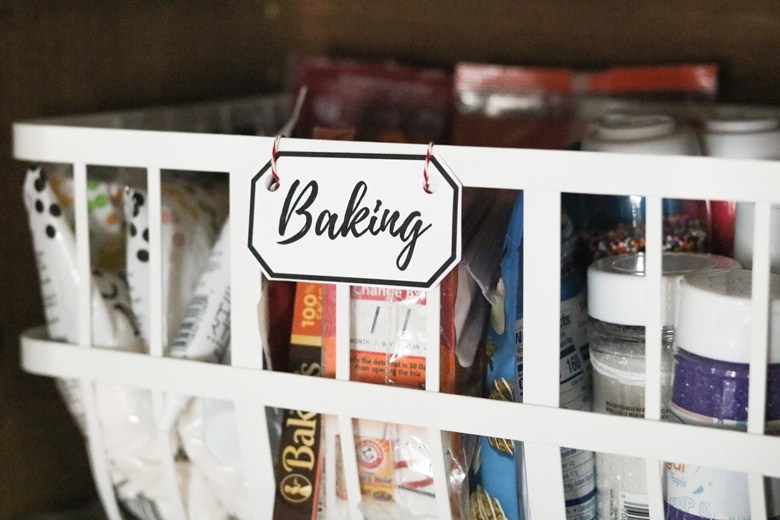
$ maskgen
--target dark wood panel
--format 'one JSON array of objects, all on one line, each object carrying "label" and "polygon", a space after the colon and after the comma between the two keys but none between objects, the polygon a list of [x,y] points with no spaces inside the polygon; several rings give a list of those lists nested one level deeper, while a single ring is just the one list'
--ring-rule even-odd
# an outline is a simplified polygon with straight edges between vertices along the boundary
[{"label": "dark wood panel", "polygon": [[0,287],[4,293],[0,305],[0,489],[0,520],[72,505],[94,498],[94,490],[81,436],[65,410],[51,380],[24,374],[19,370],[18,335],[23,329],[43,323],[37,276],[21,196],[24,165],[12,161],[10,124],[16,119],[238,96],[276,89],[281,78],[285,55],[279,49],[292,28],[294,4],[237,0],[228,2],[152,1],[82,1],[0,0],[0,172],[0,205],[2,228],[0,252]]},{"label": "dark wood panel", "polygon": [[635,1],[615,0],[457,1],[425,0],[413,2],[394,0],[379,2],[368,0],[315,0],[314,7],[302,10],[303,29],[300,44],[302,52],[372,58],[396,58],[424,64],[451,65],[459,60],[510,64],[594,67],[613,65],[658,63],[712,62],[722,66],[722,99],[728,102],[780,104],[780,67],[776,66],[780,44],[780,3],[762,0],[747,2],[741,0]]}]

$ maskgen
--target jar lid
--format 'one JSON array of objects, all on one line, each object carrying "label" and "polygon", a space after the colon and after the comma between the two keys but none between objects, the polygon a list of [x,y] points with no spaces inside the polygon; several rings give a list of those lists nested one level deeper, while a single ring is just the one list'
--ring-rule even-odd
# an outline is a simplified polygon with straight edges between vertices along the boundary
[{"label": "jar lid", "polygon": [[[588,312],[590,316],[601,321],[620,325],[637,326],[645,326],[646,314],[645,260],[644,253],[631,253],[605,257],[593,263],[588,269]],[[677,294],[680,280],[684,274],[702,270],[718,270],[739,268],[740,264],[733,259],[717,255],[665,252],[662,256],[662,288],[661,301],[662,325],[667,326],[673,325],[677,306]]]},{"label": "jar lid", "polygon": [[780,158],[780,121],[777,117],[769,115],[754,115],[739,113],[732,113],[712,117],[705,121],[702,136],[702,144],[706,155],[714,157],[741,159],[769,159]]},{"label": "jar lid", "polygon": [[668,155],[699,155],[698,145],[694,133],[689,129],[679,126],[672,117],[661,114],[639,114],[611,113],[603,116],[595,125],[590,133],[582,140],[582,150],[589,151],[600,151],[622,153],[657,154]]},{"label": "jar lid", "polygon": [[706,120],[704,124],[705,131],[710,132],[733,133],[744,133],[763,132],[780,128],[780,124],[776,118],[771,116],[759,117],[752,117],[748,115],[739,114],[735,114],[730,116],[717,116]]},{"label": "jar lid", "polygon": [[[686,351],[707,358],[722,361],[747,364],[750,358],[752,327],[751,305],[752,271],[738,269],[730,271],[696,273],[685,276],[680,285],[679,312],[675,334],[675,344]],[[780,363],[780,275],[770,274],[770,363]]]}]

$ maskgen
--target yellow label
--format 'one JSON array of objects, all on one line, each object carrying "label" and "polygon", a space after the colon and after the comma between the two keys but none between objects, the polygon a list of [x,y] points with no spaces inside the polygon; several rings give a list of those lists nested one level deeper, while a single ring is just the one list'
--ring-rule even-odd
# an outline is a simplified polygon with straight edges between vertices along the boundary
[{"label": "yellow label", "polygon": [[[394,444],[391,440],[363,437],[356,437],[355,447],[358,466],[358,474],[360,482],[361,494],[366,498],[384,502],[395,502],[395,487],[394,474],[395,470],[394,453]],[[342,459],[340,452],[337,461],[337,494],[342,500],[347,500]]]}]

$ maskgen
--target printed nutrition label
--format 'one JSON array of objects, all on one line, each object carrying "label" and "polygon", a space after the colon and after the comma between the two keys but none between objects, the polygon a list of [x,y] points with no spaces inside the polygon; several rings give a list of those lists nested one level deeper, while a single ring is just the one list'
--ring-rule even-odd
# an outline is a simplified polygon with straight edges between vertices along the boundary
[{"label": "printed nutrition label", "polygon": [[[572,298],[561,302],[561,342],[560,365],[560,408],[576,410],[591,410],[591,397],[586,369],[586,363],[582,356],[579,343],[583,341],[579,328],[573,325],[581,322],[583,310],[582,301],[585,296],[584,292]],[[567,520],[592,520],[596,518],[595,483],[595,465],[593,452],[565,448],[561,448],[561,452]]]},{"label": "printed nutrition label", "polygon": [[[575,410],[591,410],[591,397],[585,362],[579,344],[575,343],[584,341],[580,327],[574,326],[582,321],[584,292],[561,302],[560,383],[560,407]],[[562,448],[561,453],[567,520],[592,520],[596,519],[595,460],[592,452],[566,448]],[[519,379],[518,386],[522,395],[523,352],[522,331],[522,320],[517,320],[516,325],[516,347]]]},{"label": "printed nutrition label", "polygon": [[426,360],[426,291],[355,286],[351,288],[352,330],[350,337],[350,358],[354,380],[415,387],[424,387]]}]

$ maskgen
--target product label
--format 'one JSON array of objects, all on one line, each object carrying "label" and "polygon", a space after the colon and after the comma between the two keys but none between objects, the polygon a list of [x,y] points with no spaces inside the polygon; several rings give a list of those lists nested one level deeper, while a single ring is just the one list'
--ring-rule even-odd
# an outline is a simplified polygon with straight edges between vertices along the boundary
[{"label": "product label", "polygon": [[[586,365],[579,347],[586,340],[582,335],[581,325],[586,314],[584,304],[586,296],[584,291],[575,296],[561,302],[560,404],[560,408],[591,411],[591,396]],[[563,448],[561,452],[567,520],[590,520],[596,518],[594,453],[587,451]]]},{"label": "product label", "polygon": [[[574,325],[582,322],[581,313],[585,311],[582,305],[584,292],[561,302],[560,383],[560,407],[575,410],[591,410],[591,396],[587,377],[586,366],[575,340],[582,342],[580,327]],[[561,452],[565,499],[568,520],[592,520],[596,518],[594,453],[575,449],[562,448]],[[522,354],[523,350],[522,337],[522,320],[517,320],[516,325],[516,345],[519,377],[518,386],[522,398],[522,375],[523,371]]]},{"label": "product label", "polygon": [[646,495],[623,492],[620,492],[618,499],[619,515],[617,520],[649,520],[650,518],[648,499]]},{"label": "product label", "polygon": [[585,370],[588,371],[589,358],[588,337],[588,323],[589,317],[587,311],[587,291],[582,291],[575,296],[567,300],[561,302],[561,332],[562,338],[566,337],[571,338],[572,342],[580,351],[581,357],[585,364]]},{"label": "product label", "polygon": [[269,279],[308,280],[405,287],[429,288],[438,283],[460,260],[461,185],[436,156],[423,153],[416,155],[282,151],[264,166],[251,182],[249,247]]},{"label": "product label", "polygon": [[[666,462],[666,501],[668,505],[685,513],[707,519],[718,520],[751,520],[749,497],[748,479],[746,474],[717,468],[711,468],[687,464]],[[670,407],[669,420],[673,422],[738,430],[746,430],[746,424],[741,421],[726,421],[701,415],[682,408],[673,402]],[[766,427],[766,433],[775,434],[780,433],[780,421],[768,421]],[[772,495],[777,495],[778,479],[769,479]],[[780,515],[780,504],[774,504],[775,511],[769,511],[768,518],[774,518]]]},{"label": "product label", "polygon": [[[364,497],[383,502],[395,502],[396,490],[394,475],[395,470],[394,451],[394,443],[387,439],[380,439],[357,436],[355,444],[361,493]],[[346,487],[343,466],[343,461],[340,451],[340,441],[337,446],[337,496],[343,500],[347,500]]]},{"label": "product label", "polygon": [[426,291],[378,288],[359,286],[353,286],[351,290],[352,323],[350,336],[352,375],[353,380],[422,388],[425,386],[426,348]]}]

